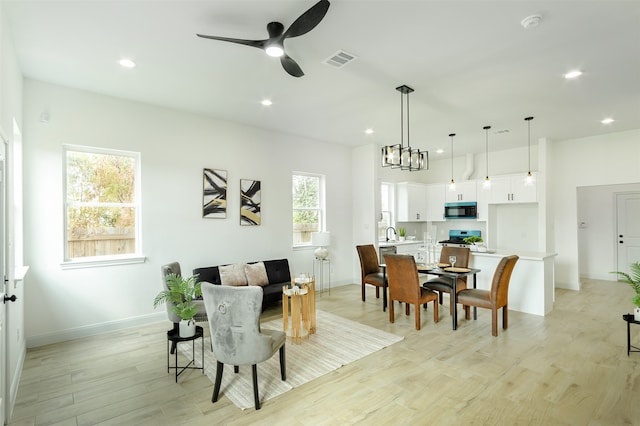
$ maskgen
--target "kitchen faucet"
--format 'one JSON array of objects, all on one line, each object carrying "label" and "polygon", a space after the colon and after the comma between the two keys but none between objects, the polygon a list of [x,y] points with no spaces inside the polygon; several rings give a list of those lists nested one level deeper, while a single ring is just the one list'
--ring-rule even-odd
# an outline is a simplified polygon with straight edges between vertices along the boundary
[{"label": "kitchen faucet", "polygon": [[395,238],[396,236],[397,238],[397,232],[395,228],[393,227],[388,227],[385,231],[385,235],[387,243],[390,240],[388,236],[388,233],[389,229],[393,230]]}]

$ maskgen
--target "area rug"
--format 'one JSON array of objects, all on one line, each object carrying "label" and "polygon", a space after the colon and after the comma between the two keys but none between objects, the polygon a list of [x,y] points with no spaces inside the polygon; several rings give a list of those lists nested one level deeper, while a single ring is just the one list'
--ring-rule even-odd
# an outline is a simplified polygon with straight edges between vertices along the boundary
[{"label": "area rug", "polygon": [[[280,376],[279,357],[278,353],[258,366],[259,397],[262,402],[281,394],[404,339],[404,337],[385,332],[329,313],[318,310],[316,314],[316,333],[296,345],[287,338],[286,352],[287,381],[281,381]],[[238,374],[233,374],[233,367],[225,365],[220,394],[228,398],[237,406],[243,410],[254,406],[251,370],[249,366],[241,367]],[[216,362],[210,349],[209,336],[204,341],[205,353],[205,372],[212,382],[215,382]],[[260,325],[264,329],[282,330],[282,319],[276,319]],[[179,345],[180,351],[191,360],[192,345]],[[195,361],[198,368],[201,358],[200,345],[196,345]]]}]

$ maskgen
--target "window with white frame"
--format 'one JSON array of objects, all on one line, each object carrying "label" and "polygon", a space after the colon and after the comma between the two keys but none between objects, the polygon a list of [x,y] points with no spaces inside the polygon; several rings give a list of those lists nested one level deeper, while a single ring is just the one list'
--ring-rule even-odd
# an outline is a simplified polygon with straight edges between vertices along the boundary
[{"label": "window with white frame", "polygon": [[325,231],[325,176],[294,172],[292,179],[292,214],[293,246],[311,245],[311,232]]},{"label": "window with white frame", "polygon": [[141,256],[140,219],[140,153],[76,146],[64,146],[64,210],[65,225],[64,240],[64,262],[105,261],[137,257]]},{"label": "window with white frame", "polygon": [[394,183],[382,182],[380,186],[381,196],[381,213],[380,220],[378,223],[378,239],[383,241],[386,237],[385,233],[388,227],[394,226],[394,219],[392,213],[394,209]]}]

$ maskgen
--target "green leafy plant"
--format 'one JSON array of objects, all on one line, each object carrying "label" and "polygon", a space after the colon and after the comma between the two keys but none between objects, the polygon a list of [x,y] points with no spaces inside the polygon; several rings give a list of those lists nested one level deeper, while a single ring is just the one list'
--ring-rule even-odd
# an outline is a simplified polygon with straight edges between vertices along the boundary
[{"label": "green leafy plant", "polygon": [[401,237],[405,237],[406,235],[406,229],[402,227],[399,227],[398,230],[398,235]]},{"label": "green leafy plant", "polygon": [[640,308],[640,261],[638,261],[630,264],[630,268],[631,274],[624,272],[616,271],[610,272],[618,275],[620,281],[625,282],[631,286],[634,290],[636,294],[632,299],[632,303],[636,306]]},{"label": "green leafy plant", "polygon": [[463,239],[467,244],[474,244],[478,242],[483,242],[483,239],[479,236],[472,235]]},{"label": "green leafy plant", "polygon": [[197,297],[201,296],[201,283],[197,281],[197,275],[185,278],[174,274],[168,274],[166,278],[168,290],[161,291],[154,299],[153,304],[155,309],[159,304],[167,302],[175,304],[170,310],[175,313],[183,320],[191,320],[197,312],[197,307],[193,300]]}]

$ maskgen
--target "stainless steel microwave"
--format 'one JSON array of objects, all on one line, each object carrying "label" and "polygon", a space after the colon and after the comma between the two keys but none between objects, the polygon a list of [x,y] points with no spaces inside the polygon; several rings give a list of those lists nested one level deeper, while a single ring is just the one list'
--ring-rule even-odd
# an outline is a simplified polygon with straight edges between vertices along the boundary
[{"label": "stainless steel microwave", "polygon": [[454,203],[445,203],[444,215],[445,219],[477,219],[477,202],[458,202]]}]

